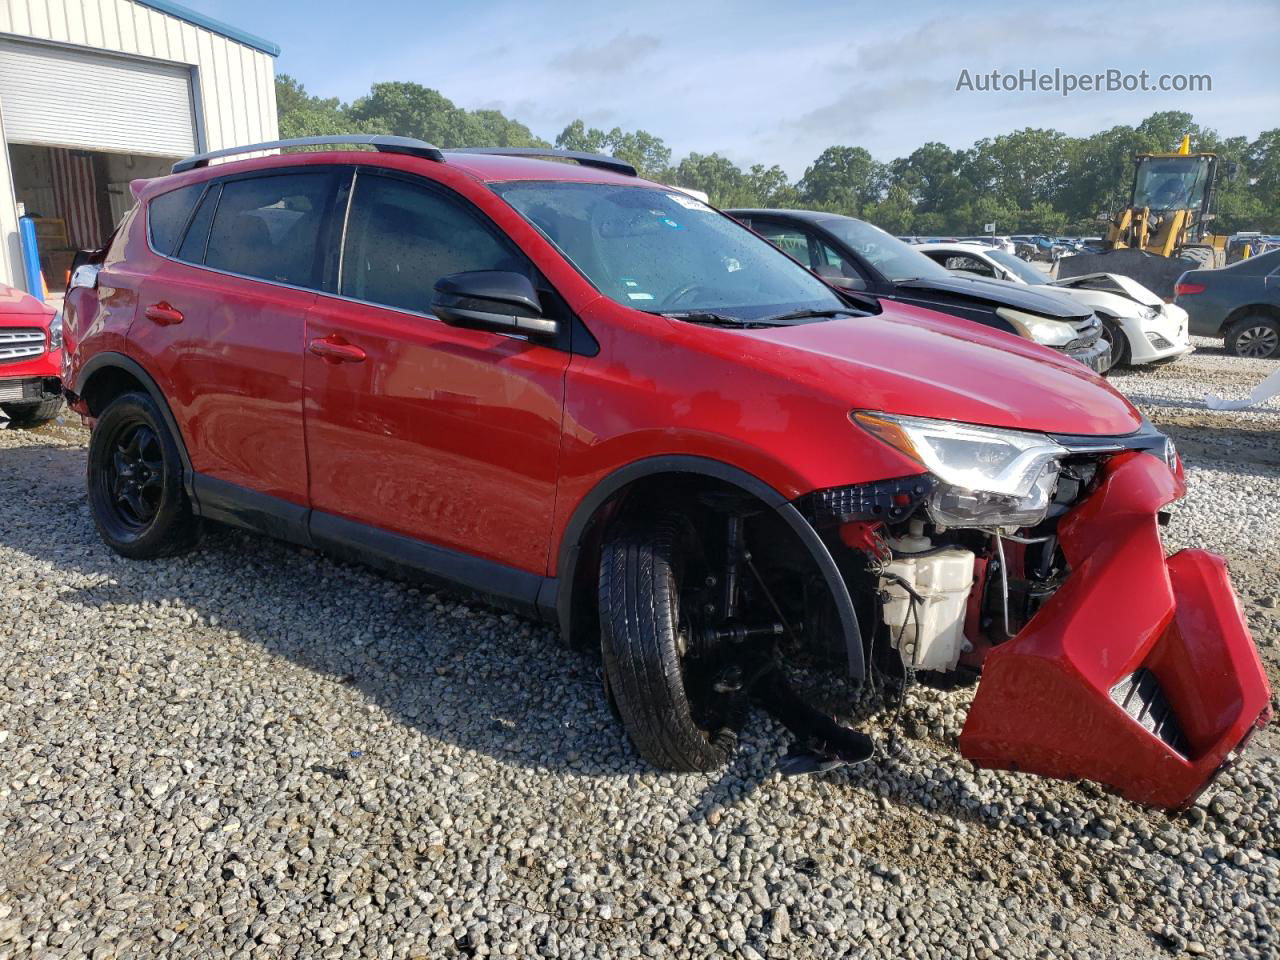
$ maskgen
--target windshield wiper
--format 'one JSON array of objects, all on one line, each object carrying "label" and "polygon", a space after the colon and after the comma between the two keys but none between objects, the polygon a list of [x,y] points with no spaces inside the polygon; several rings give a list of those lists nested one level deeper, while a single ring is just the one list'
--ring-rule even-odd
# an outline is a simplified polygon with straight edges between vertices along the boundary
[{"label": "windshield wiper", "polygon": [[821,310],[807,309],[782,314],[768,318],[762,322],[770,324],[776,324],[811,318],[831,318],[843,315],[855,316],[859,315],[858,311],[850,309],[827,309]]},{"label": "windshield wiper", "polygon": [[770,325],[764,322],[747,320],[719,313],[698,311],[690,312],[664,312],[659,315],[674,319],[699,324],[739,328],[746,328]]}]

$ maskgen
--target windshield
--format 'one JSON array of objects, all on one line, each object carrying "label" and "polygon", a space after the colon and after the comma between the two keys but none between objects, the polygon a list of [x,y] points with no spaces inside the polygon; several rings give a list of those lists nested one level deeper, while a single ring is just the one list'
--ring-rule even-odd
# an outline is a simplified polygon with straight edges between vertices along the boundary
[{"label": "windshield", "polygon": [[1045,275],[1023,259],[999,249],[993,249],[985,252],[988,257],[1030,285],[1041,285],[1049,283]]},{"label": "windshield", "polygon": [[1199,209],[1206,189],[1210,162],[1208,158],[1184,157],[1144,158],[1139,163],[1133,204],[1135,208],[1148,208],[1158,210]]},{"label": "windshield", "polygon": [[750,323],[800,311],[846,311],[846,306],[825,284],[744,227],[696,199],[672,189],[611,184],[537,181],[493,184],[492,188],[544,235],[603,294],[620,303],[646,312],[680,314],[712,313]]},{"label": "windshield", "polygon": [[944,268],[919,251],[877,227],[862,221],[846,218],[833,218],[821,221],[822,227],[843,241],[889,280],[894,281],[922,278],[946,279],[951,276]]}]

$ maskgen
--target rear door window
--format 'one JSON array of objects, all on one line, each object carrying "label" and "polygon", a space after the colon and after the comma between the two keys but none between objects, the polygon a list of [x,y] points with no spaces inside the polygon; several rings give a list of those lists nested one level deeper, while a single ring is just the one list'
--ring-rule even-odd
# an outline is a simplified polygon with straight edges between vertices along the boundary
[{"label": "rear door window", "polygon": [[312,289],[327,289],[336,252],[329,241],[337,215],[336,197],[339,177],[334,171],[277,174],[224,182],[210,230],[204,262],[206,266],[241,275]]}]

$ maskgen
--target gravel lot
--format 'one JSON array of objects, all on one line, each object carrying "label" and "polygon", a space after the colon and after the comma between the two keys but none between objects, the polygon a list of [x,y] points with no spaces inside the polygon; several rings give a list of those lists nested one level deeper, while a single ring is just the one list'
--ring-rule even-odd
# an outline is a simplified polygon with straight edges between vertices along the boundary
[{"label": "gravel lot", "polygon": [[[97,540],[82,493],[86,432],[70,423],[28,432],[0,431],[0,651],[0,957],[452,957],[456,956],[741,957],[1275,957],[1280,954],[1280,740],[1273,727],[1199,805],[1177,819],[1145,811],[1089,787],[973,770],[954,750],[970,691],[915,690],[899,755],[853,770],[783,781],[771,771],[787,740],[769,719],[754,717],[734,765],[719,776],[658,775],[640,764],[602,699],[594,658],[564,651],[546,628],[262,539],[214,529],[191,556],[143,565],[116,558]],[[1199,398],[1208,390],[1240,397],[1269,370],[1267,363],[1226,358],[1218,345],[1202,340],[1195,356],[1160,369],[1117,374],[1112,381],[1176,438],[1188,464],[1191,490],[1168,531],[1172,545],[1205,545],[1226,555],[1275,686],[1280,634],[1280,403],[1241,413],[1206,412]]]}]

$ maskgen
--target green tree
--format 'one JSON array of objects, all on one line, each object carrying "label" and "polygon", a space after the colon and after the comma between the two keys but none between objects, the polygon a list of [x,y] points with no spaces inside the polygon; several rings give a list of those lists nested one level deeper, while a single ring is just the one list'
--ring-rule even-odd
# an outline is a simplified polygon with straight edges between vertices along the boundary
[{"label": "green tree", "polygon": [[857,216],[862,212],[863,208],[879,199],[885,174],[880,164],[876,163],[868,151],[861,147],[833,146],[825,149],[806,171],[798,186],[800,196],[805,205]]},{"label": "green tree", "polygon": [[[932,141],[887,164],[878,163],[864,148],[838,145],[824,149],[795,184],[780,167],[756,163],[745,170],[720,154],[691,153],[672,166],[672,152],[661,138],[644,130],[598,129],[575,119],[554,140],[562,148],[611,154],[632,163],[646,177],[706,191],[719,206],[806,206],[859,215],[894,232],[927,235],[972,233],[993,220],[1001,231],[1092,234],[1099,230],[1098,215],[1113,213],[1129,202],[1136,153],[1172,151],[1190,133],[1193,151],[1216,152],[1221,159],[1214,232],[1254,229],[1280,233],[1280,128],[1262,132],[1257,138],[1223,137],[1181,110],[1153,113],[1136,126],[1119,125],[1084,137],[1069,137],[1056,130],[1027,128],[980,141],[963,150]],[[310,95],[298,80],[283,74],[275,80],[281,136],[298,137],[355,132],[379,132],[418,137],[443,146],[547,146],[528,127],[496,110],[465,111],[437,91],[415,83],[378,83],[352,104]]]},{"label": "green tree", "polygon": [[753,197],[750,205],[759,207],[784,208],[797,206],[802,202],[800,192],[795,185],[791,183],[784,170],[778,165],[766,168],[763,164],[755,164],[747,171],[745,188]]},{"label": "green tree", "polygon": [[749,207],[755,205],[757,199],[747,175],[731,161],[716,153],[705,155],[691,152],[674,169],[670,178],[678,186],[694,188],[707,193],[714,205],[721,207]]},{"label": "green tree", "polygon": [[1054,204],[1063,187],[1069,159],[1069,137],[1055,130],[1027,128],[1013,133],[979,141],[974,148],[974,156],[970,163],[971,169],[981,170],[981,179],[973,184],[1019,209],[1029,209],[1038,203]]},{"label": "green tree", "polygon": [[556,138],[555,143],[556,148],[610,155],[633,165],[641,175],[649,178],[662,179],[670,164],[671,151],[661,139],[643,130],[627,132],[618,127],[606,132],[597,128],[587,128],[579,118],[566,126]]},{"label": "green tree", "polygon": [[302,84],[287,74],[281,74],[276,79],[276,98],[280,135],[284,138],[296,138],[358,132],[359,128],[347,117],[344,106],[336,98],[324,99],[308,95]]},{"label": "green tree", "polygon": [[505,117],[497,111],[480,111],[473,113],[458,107],[438,91],[410,82],[375,83],[368,95],[353,102],[347,110],[347,115],[364,129],[375,132],[419,138],[441,147],[480,146],[547,146],[546,141],[536,137],[524,125]]},{"label": "green tree", "polygon": [[907,189],[902,184],[895,184],[888,189],[884,198],[863,208],[863,218],[889,232],[900,236],[914,233],[915,205]]}]

